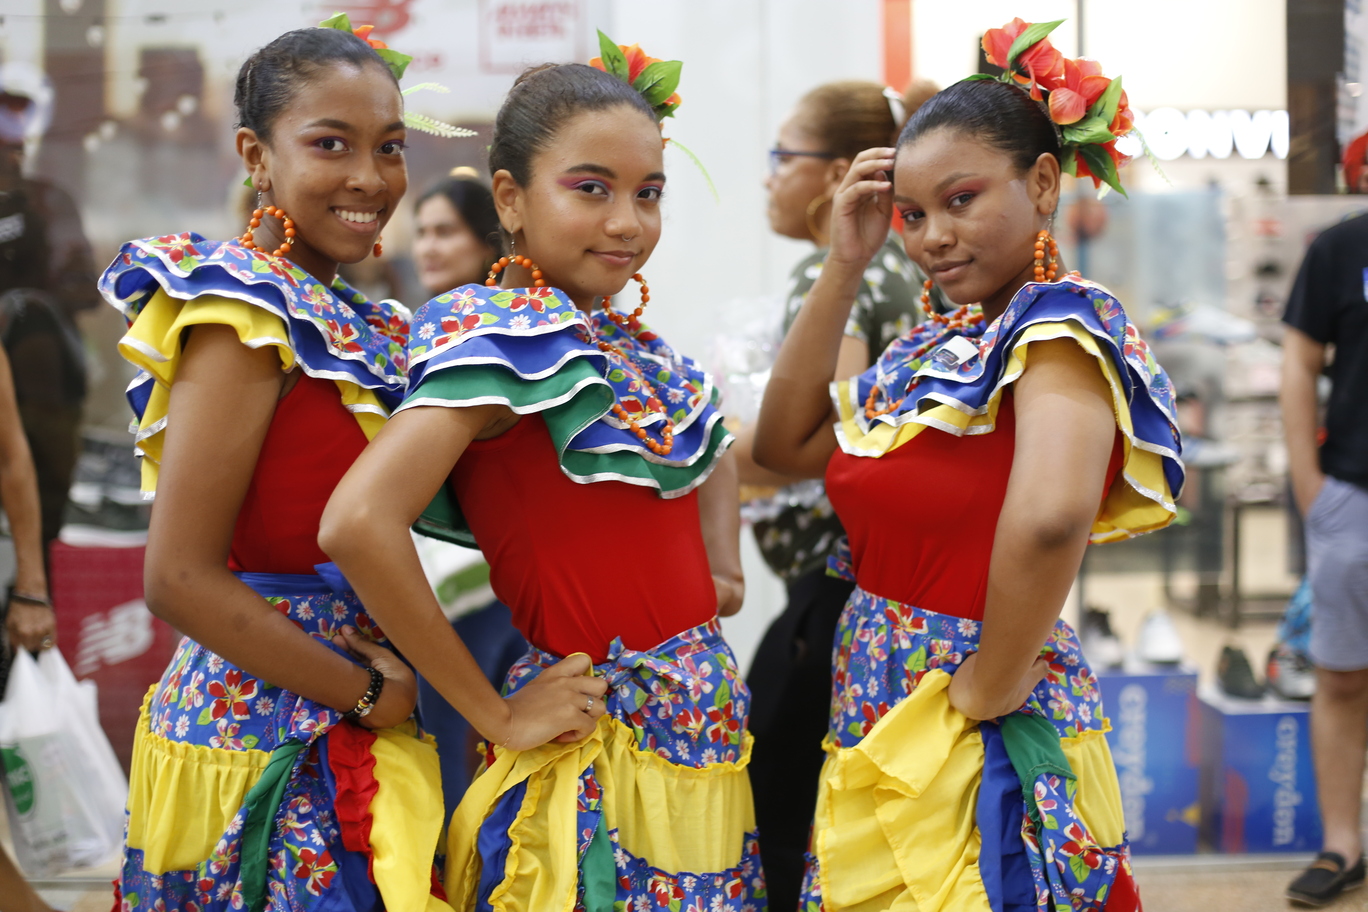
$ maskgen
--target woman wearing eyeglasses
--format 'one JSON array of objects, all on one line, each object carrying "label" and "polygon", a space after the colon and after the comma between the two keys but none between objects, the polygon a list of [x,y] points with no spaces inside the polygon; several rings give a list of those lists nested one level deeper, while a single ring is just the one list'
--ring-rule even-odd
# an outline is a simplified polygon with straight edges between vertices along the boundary
[{"label": "woman wearing eyeglasses", "polygon": [[[831,695],[830,654],[836,622],[854,584],[825,575],[826,565],[844,534],[819,481],[798,482],[759,467],[751,460],[752,427],[740,431],[736,450],[743,485],[779,488],[773,495],[750,506],[766,519],[754,522],[755,538],[768,565],[788,586],[788,608],[772,624],[760,646],[748,680],[753,694],[751,729],[757,738],[750,765],[758,825],[766,838],[761,849],[771,909],[796,907],[817,779],[824,757],[821,744],[827,725]],[[931,83],[915,83],[904,96],[873,82],[845,81],[821,85],[804,96],[780,129],[770,160],[768,213],[771,229],[780,235],[814,243],[817,248],[794,267],[787,290],[783,328],[786,333],[825,263],[832,197],[855,156],[866,148],[889,145],[911,113],[937,90]],[[847,379],[866,370],[888,343],[920,320],[919,296],[924,276],[894,239],[871,261],[845,330],[835,380]]]}]

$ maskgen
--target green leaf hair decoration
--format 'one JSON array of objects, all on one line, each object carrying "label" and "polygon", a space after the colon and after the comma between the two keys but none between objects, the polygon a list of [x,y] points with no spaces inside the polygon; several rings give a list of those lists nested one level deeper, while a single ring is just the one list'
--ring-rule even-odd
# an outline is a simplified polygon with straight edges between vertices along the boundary
[{"label": "green leaf hair decoration", "polygon": [[637,45],[620,46],[599,30],[600,57],[591,59],[588,65],[604,71],[630,85],[639,92],[653,111],[658,123],[673,115],[681,102],[676,90],[679,84],[683,63],[679,61],[665,61],[650,57]]},{"label": "green leaf hair decoration", "polygon": [[[330,28],[349,32],[366,41],[391,71],[397,81],[401,80],[413,58],[389,47],[382,41],[368,37],[374,26],[368,25],[353,28],[348,15],[340,12],[318,24],[320,28]],[[429,116],[406,111],[402,119],[406,127],[445,138],[476,136],[476,131],[454,126]],[[417,91],[426,90],[448,93],[449,89],[437,83],[428,82],[419,84],[402,91],[401,95],[406,96]]]}]

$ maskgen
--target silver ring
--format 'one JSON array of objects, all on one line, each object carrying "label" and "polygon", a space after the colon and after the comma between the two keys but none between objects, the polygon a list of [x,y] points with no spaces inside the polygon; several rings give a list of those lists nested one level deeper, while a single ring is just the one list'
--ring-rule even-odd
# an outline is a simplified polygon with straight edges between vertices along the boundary
[{"label": "silver ring", "polygon": [[591,712],[594,702],[592,697],[588,697],[587,699],[585,712],[587,713]]},{"label": "silver ring", "polygon": [[51,649],[54,645],[54,641],[52,637],[49,636],[44,638],[41,642],[41,648],[45,650],[46,649]]}]

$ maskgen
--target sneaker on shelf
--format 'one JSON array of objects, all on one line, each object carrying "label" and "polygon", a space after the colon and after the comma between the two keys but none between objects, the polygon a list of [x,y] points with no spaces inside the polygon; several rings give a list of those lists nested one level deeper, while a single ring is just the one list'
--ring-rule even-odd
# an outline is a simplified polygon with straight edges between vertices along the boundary
[{"label": "sneaker on shelf", "polygon": [[1217,677],[1220,688],[1227,696],[1242,699],[1256,700],[1262,698],[1265,692],[1265,686],[1257,681],[1244,650],[1238,647],[1226,646],[1222,650],[1217,669]]},{"label": "sneaker on shelf", "polygon": [[1169,614],[1164,609],[1156,609],[1146,617],[1139,632],[1137,643],[1137,652],[1140,659],[1153,664],[1178,664],[1182,662],[1184,654],[1183,645],[1177,630]]},{"label": "sneaker on shelf", "polygon": [[1362,855],[1352,868],[1348,867],[1345,859],[1340,854],[1333,852],[1321,852],[1313,863],[1290,884],[1285,893],[1286,898],[1298,904],[1316,907],[1325,906],[1343,892],[1363,887],[1365,880],[1365,863]]},{"label": "sneaker on shelf", "polygon": [[1268,686],[1273,692],[1284,699],[1293,700],[1310,700],[1315,693],[1315,677],[1314,668],[1308,657],[1294,650],[1286,644],[1280,643],[1271,650],[1268,657],[1266,669],[1266,678]]},{"label": "sneaker on shelf", "polygon": [[1085,656],[1093,668],[1117,668],[1123,664],[1124,652],[1119,639],[1112,630],[1109,612],[1095,607],[1086,607],[1083,612],[1080,622],[1079,639]]}]

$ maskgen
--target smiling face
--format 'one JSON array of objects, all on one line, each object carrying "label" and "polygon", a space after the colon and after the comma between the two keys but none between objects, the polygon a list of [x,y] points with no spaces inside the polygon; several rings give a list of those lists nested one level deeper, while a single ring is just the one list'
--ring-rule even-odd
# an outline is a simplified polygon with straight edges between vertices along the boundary
[{"label": "smiling face", "polygon": [[[263,142],[252,129],[238,130],[238,149],[264,202],[284,209],[294,223],[297,237],[288,258],[320,280],[331,281],[338,263],[354,263],[366,258],[407,188],[402,100],[392,76],[379,65],[357,66],[341,63],[324,68],[296,87],[290,101],[270,125],[270,139]],[[280,242],[280,222],[267,218],[255,236],[260,247],[273,250]]]},{"label": "smiling face", "polygon": [[894,171],[894,205],[904,220],[903,239],[908,254],[955,304],[981,303],[989,320],[1001,313],[1017,290],[1033,277],[1035,238],[1057,206],[1059,195],[1059,163],[1053,155],[1043,154],[1027,171],[1021,171],[1008,154],[981,143],[972,136],[954,128],[938,128],[921,136],[898,149]]},{"label": "smiling face", "polygon": [[416,218],[417,236],[414,245],[414,256],[420,280],[433,296],[465,284],[482,282],[490,262],[497,258],[496,252],[486,243],[476,236],[447,196],[437,192],[422,202],[417,209]]},{"label": "smiling face", "polygon": [[[665,182],[661,134],[653,118],[628,104],[573,115],[559,128],[545,149],[533,156],[527,186],[519,186],[508,170],[495,171],[492,188],[501,224],[513,235],[517,253],[531,258],[542,270],[548,284],[565,291],[580,309],[591,309],[596,299],[617,294],[649,258],[659,240],[661,228],[660,202]],[[529,284],[524,271],[505,280],[517,284]]]}]

